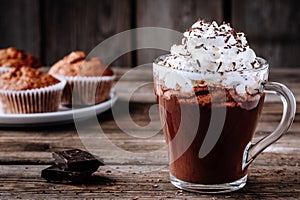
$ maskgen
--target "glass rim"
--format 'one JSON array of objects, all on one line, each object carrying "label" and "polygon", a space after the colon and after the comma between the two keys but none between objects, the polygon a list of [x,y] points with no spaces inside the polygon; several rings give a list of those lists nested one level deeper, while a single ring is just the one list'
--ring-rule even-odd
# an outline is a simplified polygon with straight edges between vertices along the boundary
[{"label": "glass rim", "polygon": [[228,74],[233,73],[242,73],[240,74],[246,73],[257,72],[261,72],[269,69],[269,64],[267,60],[261,57],[256,57],[255,59],[260,63],[261,67],[258,68],[248,69],[237,71],[218,72],[210,71],[206,71],[200,72],[202,71],[194,72],[188,71],[175,69],[164,66],[166,65],[158,64],[158,63],[161,58],[164,58],[173,54],[166,54],[158,57],[153,60],[153,63],[159,66],[170,69],[177,71],[183,71],[189,73],[202,73],[211,74],[215,74],[220,73],[218,74],[224,73]]}]

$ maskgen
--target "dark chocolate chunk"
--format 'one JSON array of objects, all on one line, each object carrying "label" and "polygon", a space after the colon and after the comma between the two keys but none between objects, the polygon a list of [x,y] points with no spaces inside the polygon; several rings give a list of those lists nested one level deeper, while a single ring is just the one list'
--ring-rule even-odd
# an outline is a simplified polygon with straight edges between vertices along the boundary
[{"label": "dark chocolate chunk", "polygon": [[88,152],[77,149],[76,149],[71,150],[58,152],[54,152],[53,155],[54,160],[55,158],[55,164],[63,170],[70,171],[86,171],[92,168],[97,168],[100,166],[104,165],[103,161],[99,158],[93,155]]},{"label": "dark chocolate chunk", "polygon": [[60,169],[58,166],[54,165],[42,170],[41,175],[41,177],[45,179],[50,182],[62,182],[69,183],[67,182],[81,183],[85,181],[90,177],[93,172],[97,171],[98,167],[97,168],[95,167],[90,169],[86,171],[77,172],[75,171],[68,171]]}]

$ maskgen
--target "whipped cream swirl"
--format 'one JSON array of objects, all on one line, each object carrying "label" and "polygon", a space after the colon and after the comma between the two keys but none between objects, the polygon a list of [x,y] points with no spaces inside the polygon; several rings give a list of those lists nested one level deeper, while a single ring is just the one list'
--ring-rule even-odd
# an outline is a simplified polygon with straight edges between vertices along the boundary
[{"label": "whipped cream swirl", "polygon": [[[255,53],[249,46],[244,33],[235,31],[229,24],[225,24],[219,25],[215,22],[210,23],[203,20],[198,20],[190,29],[183,34],[182,44],[171,46],[171,54],[160,58],[154,66],[154,74],[158,75],[159,79],[165,83],[166,88],[171,88],[176,89],[180,88],[185,91],[192,90],[191,86],[198,82],[195,80],[204,80],[207,85],[214,85],[219,84],[227,88],[235,88],[237,93],[242,94],[255,94],[259,92],[261,83],[267,80],[268,76],[268,68],[262,71],[259,69],[266,65],[265,61],[261,58],[257,58]],[[184,82],[181,77],[183,74],[187,78]],[[165,69],[159,67],[164,65]],[[175,74],[173,70],[177,71]],[[193,75],[189,74],[191,71]],[[171,73],[168,69],[172,71]]]},{"label": "whipped cream swirl", "polygon": [[183,34],[182,45],[173,45],[171,48],[171,53],[172,55],[165,60],[164,65],[168,66],[170,64],[173,68],[180,69],[187,71],[196,72],[203,71],[218,72],[239,71],[249,69],[258,68],[260,67],[259,63],[255,60],[256,56],[254,51],[249,46],[244,33],[235,31],[229,24],[224,23],[219,26],[215,21],[211,23],[199,20],[187,31]]}]

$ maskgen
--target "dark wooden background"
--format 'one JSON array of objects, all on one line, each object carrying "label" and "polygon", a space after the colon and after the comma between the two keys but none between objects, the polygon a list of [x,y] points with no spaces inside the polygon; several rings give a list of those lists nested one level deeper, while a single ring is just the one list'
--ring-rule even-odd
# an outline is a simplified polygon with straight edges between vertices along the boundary
[{"label": "dark wooden background", "polygon": [[[300,67],[298,60],[300,49],[300,0],[294,0],[177,0],[0,0],[0,48],[14,46],[25,50],[40,57],[46,65],[50,65],[72,50],[82,50],[88,52],[105,39],[119,32],[138,27],[153,26],[169,28],[182,32],[186,30],[198,18],[204,18],[208,20],[215,20],[220,23],[224,20],[232,23],[237,30],[246,32],[250,43],[258,55],[268,59],[272,67]],[[149,63],[155,57],[164,52],[146,49],[127,53],[115,61],[113,65],[133,67],[138,64]],[[132,45],[132,41],[128,41],[127,45]],[[113,47],[107,51],[115,51]]]}]

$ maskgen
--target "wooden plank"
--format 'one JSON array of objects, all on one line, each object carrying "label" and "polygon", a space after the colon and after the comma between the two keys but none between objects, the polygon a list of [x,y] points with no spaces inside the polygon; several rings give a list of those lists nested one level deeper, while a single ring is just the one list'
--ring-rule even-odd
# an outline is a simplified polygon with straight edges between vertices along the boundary
[{"label": "wooden plank", "polygon": [[[0,163],[5,164],[21,163],[34,164],[44,163],[48,164],[52,163],[51,152],[61,150],[76,148],[86,149],[79,137],[75,126],[71,124],[68,125],[58,125],[54,127],[20,128],[3,128],[0,132]],[[161,147],[165,146],[164,138],[161,131],[154,136],[144,139],[132,137],[119,128],[113,119],[112,112],[105,112],[98,118],[102,129],[105,131],[105,136],[98,135],[99,129],[98,124],[93,124],[88,120],[84,122],[87,132],[80,135],[81,139],[88,140],[90,145],[96,148],[101,146],[100,153],[107,163],[111,164],[121,162],[121,163],[158,164],[167,164],[167,151]],[[282,166],[288,163],[295,165],[300,162],[300,142],[298,139],[300,132],[300,119],[298,114],[295,121],[288,133],[282,137],[279,141],[274,144],[262,155],[256,161],[258,165],[275,165]],[[281,117],[281,112],[278,108],[279,104],[275,104],[267,103],[263,111],[262,117],[258,126],[254,141],[256,141],[265,136],[275,129]],[[139,125],[146,125],[149,121],[148,111],[152,104],[138,103],[131,103],[131,116],[127,118],[122,118],[122,122],[126,124],[132,120]],[[148,152],[157,151],[156,155],[141,156],[121,155],[119,149],[111,149],[111,142],[120,148],[132,152]],[[150,134],[159,127],[161,126],[157,111],[153,114],[152,125],[142,129],[144,134]],[[141,132],[140,127],[127,127],[127,129],[137,134]],[[104,142],[100,144],[99,141],[110,139],[109,143]],[[291,155],[293,159],[287,162]]]},{"label": "wooden plank", "polygon": [[290,68],[298,68],[298,52],[300,52],[300,44],[297,40],[286,42],[281,42],[280,39],[279,39],[275,41],[264,41],[264,42],[253,39],[250,43],[252,49],[255,50],[257,56],[262,57],[268,60],[271,69],[274,68],[286,68],[287,71]]},{"label": "wooden plank", "polygon": [[[298,167],[267,167],[255,166],[249,170],[249,179],[247,185],[241,190],[233,193],[221,194],[216,196],[206,195],[201,195],[180,190],[176,188],[170,183],[169,179],[167,166],[163,166],[159,171],[153,171],[149,173],[140,172],[136,166],[129,166],[123,165],[115,166],[120,169],[125,168],[131,168],[131,172],[124,172],[114,170],[105,166],[100,168],[89,181],[82,185],[60,184],[48,183],[40,177],[40,171],[47,166],[41,165],[34,166],[30,165],[19,166],[12,165],[8,166],[0,166],[0,178],[1,182],[0,187],[0,191],[1,197],[12,198],[23,198],[28,199],[36,198],[40,199],[51,198],[56,198],[71,199],[75,197],[80,198],[110,198],[133,199],[149,199],[158,198],[163,199],[167,198],[176,199],[191,199],[193,198],[202,199],[265,199],[272,198],[295,199],[299,198],[300,184],[299,185]],[[151,166],[144,166],[151,170]]]},{"label": "wooden plank", "polygon": [[[108,143],[107,138],[99,136],[97,137],[90,137],[88,136],[81,138],[89,141],[90,146],[94,146],[96,148],[100,148],[95,150],[100,156],[104,158],[105,162],[109,164],[118,163],[160,164],[167,164],[167,151],[164,149],[165,145],[164,137],[161,133],[152,138],[141,139],[133,138],[124,133],[118,132],[110,133],[106,131],[106,135],[110,138]],[[31,135],[25,135],[17,137],[5,137],[1,135],[1,141],[0,164],[12,164],[14,163],[22,164],[34,164],[44,163],[48,164],[52,162],[51,152],[75,148],[85,149],[80,139],[76,137],[77,133],[75,131],[72,137],[68,137],[63,134],[59,137],[55,137],[50,134],[45,140],[45,136],[36,139]],[[265,161],[267,160],[271,160],[273,165],[285,165],[288,163],[295,165],[296,163],[300,164],[299,131],[297,133],[293,132],[286,134],[279,140],[266,150],[265,153],[258,157],[257,161],[259,165],[267,165]],[[267,136],[270,132],[259,130],[255,136],[254,141],[257,141],[263,137]],[[128,151],[138,153],[146,153],[143,155],[132,155],[121,152],[119,148]],[[288,159],[293,156],[293,160],[287,162],[281,159],[284,157]],[[106,139],[107,142],[102,142],[101,144],[97,141]],[[156,151],[158,155],[147,154]],[[113,143],[117,148],[111,148],[111,143]],[[15,145],[19,140],[23,141]],[[57,141],[61,141],[58,144]]]},{"label": "wooden plank", "polygon": [[29,0],[25,1],[19,0],[2,0],[0,8],[0,44],[0,48],[6,48],[12,46],[19,48],[31,53],[36,56],[40,57],[41,49],[41,40],[40,33],[41,35],[40,26],[40,19],[39,0]]},{"label": "wooden plank", "polygon": [[182,32],[189,28],[198,18],[204,18],[207,20],[215,20],[221,23],[222,17],[222,1],[218,0],[211,2],[206,1],[202,0],[198,1],[194,0],[188,0],[184,2],[184,3],[178,0],[167,0],[163,1],[159,0],[146,0],[142,1],[137,1],[137,23],[138,27],[152,26],[157,27],[162,27],[176,30]]},{"label": "wooden plank", "polygon": [[[110,110],[98,116],[98,124],[93,124],[90,120],[84,121],[86,133],[79,136],[75,124],[51,126],[52,127],[1,128],[0,133],[0,199],[9,199],[16,198],[35,199],[60,198],[66,199],[83,198],[92,198],[153,199],[164,198],[179,199],[238,199],[242,198],[251,199],[268,199],[272,198],[289,199],[300,199],[300,189],[299,167],[300,159],[300,142],[299,137],[300,131],[299,104],[296,118],[288,133],[258,156],[249,168],[249,180],[245,188],[236,192],[214,196],[191,193],[179,190],[169,183],[167,150],[163,148],[165,144],[163,135],[161,131],[154,136],[145,139],[130,136],[118,127]],[[75,148],[85,149],[82,140],[88,141],[93,148],[104,160],[107,165],[100,168],[90,180],[84,184],[80,185],[48,183],[40,177],[40,171],[53,163],[51,152]],[[125,125],[132,120],[139,125],[147,125],[142,131],[139,127],[126,127],[136,134],[140,133],[147,134],[153,132],[160,124],[158,113],[154,109],[152,125],[147,126],[150,119],[148,115],[149,109],[154,103],[129,103],[131,117],[123,117],[122,121]],[[261,119],[254,140],[254,142],[268,135],[270,131],[275,129],[281,116],[281,104],[277,102],[267,102],[264,107]],[[273,80],[282,80],[299,94],[298,85],[298,70],[285,71],[281,70],[275,70],[271,72]],[[124,93],[132,84],[136,83],[150,82],[151,70],[143,72],[136,70],[133,74],[129,74],[122,83],[124,88]],[[150,87],[140,90],[138,94],[150,93]],[[99,125],[105,130],[105,135],[99,136]],[[128,70],[117,70],[118,77]],[[124,101],[120,100],[116,103],[125,106]],[[112,148],[111,143],[118,147]],[[136,155],[137,152],[145,154]],[[127,150],[121,152],[119,149]],[[109,143],[104,141],[109,139]],[[147,152],[156,152],[151,154]]]},{"label": "wooden plank", "polygon": [[[125,164],[138,165],[142,168],[147,165],[164,165],[168,164],[167,153],[166,149],[163,148],[165,144],[163,139],[161,140],[154,140],[138,141],[135,139],[127,140],[123,138],[115,138],[110,141],[120,148],[127,151],[145,153],[144,155],[134,155],[126,154],[117,149],[112,149],[111,146],[106,145],[102,145],[101,148],[94,151],[103,158],[106,164],[110,165],[121,164]],[[71,138],[67,138],[59,144],[47,141],[39,142],[40,140],[34,143],[26,138],[24,142],[17,143],[20,147],[12,149],[13,148],[4,149],[8,146],[17,144],[15,142],[11,142],[7,139],[1,142],[0,162],[2,165],[21,164],[19,165],[30,164],[34,165],[41,164],[53,164],[52,152],[76,148],[85,149],[85,147],[81,144],[79,139],[73,140]],[[291,142],[291,140],[298,140],[299,135],[287,134],[268,148],[260,155],[259,155],[255,161],[255,165],[264,166],[295,166],[300,164],[299,142]],[[30,151],[28,149],[28,145],[40,146],[51,145],[50,149]],[[256,140],[268,134],[258,134]],[[91,138],[96,141],[102,138]],[[154,151],[155,151],[157,155],[149,154]],[[97,148],[97,143],[94,144]]]},{"label": "wooden plank", "polygon": [[300,5],[299,1],[295,0],[276,1],[270,0],[232,0],[232,23],[234,27],[238,30],[243,31],[250,37],[257,38],[261,38],[288,40],[299,39],[298,32],[300,16],[298,10]]},{"label": "wooden plank", "polygon": [[[221,23],[222,19],[222,1],[220,0],[209,1],[201,0],[187,0],[183,2],[179,0],[145,0],[143,1],[137,1],[137,27],[161,27],[171,29],[176,31],[183,32],[187,29],[199,18],[204,18],[208,20],[215,20]],[[139,65],[152,62],[154,58],[167,53],[166,51],[145,49],[137,51],[137,64]],[[146,35],[137,35],[137,39],[140,40]],[[162,37],[158,33],[157,38]]]},{"label": "wooden plank", "polygon": [[299,52],[300,40],[298,32],[299,32],[300,22],[300,16],[298,9],[300,6],[300,2],[296,0],[279,1],[265,0],[232,0],[232,21],[233,25],[237,30],[245,32],[247,34],[250,44],[257,53],[257,55],[267,58],[269,61],[272,67],[297,67],[298,63],[297,52]]},{"label": "wooden plank", "polygon": [[[83,1],[79,0],[47,0],[43,3],[45,31],[45,53],[47,64],[50,65],[71,51],[78,50],[82,50],[88,53],[100,43],[106,39],[122,31],[129,30],[131,26],[130,17],[131,11],[130,0],[126,0],[122,1],[114,0],[113,1],[107,0],[100,1],[96,0]],[[129,53],[119,59],[114,65],[125,66],[131,66],[131,57]],[[113,46],[107,51],[118,51],[118,46]],[[126,41],[126,45],[131,45],[131,40]]]}]

